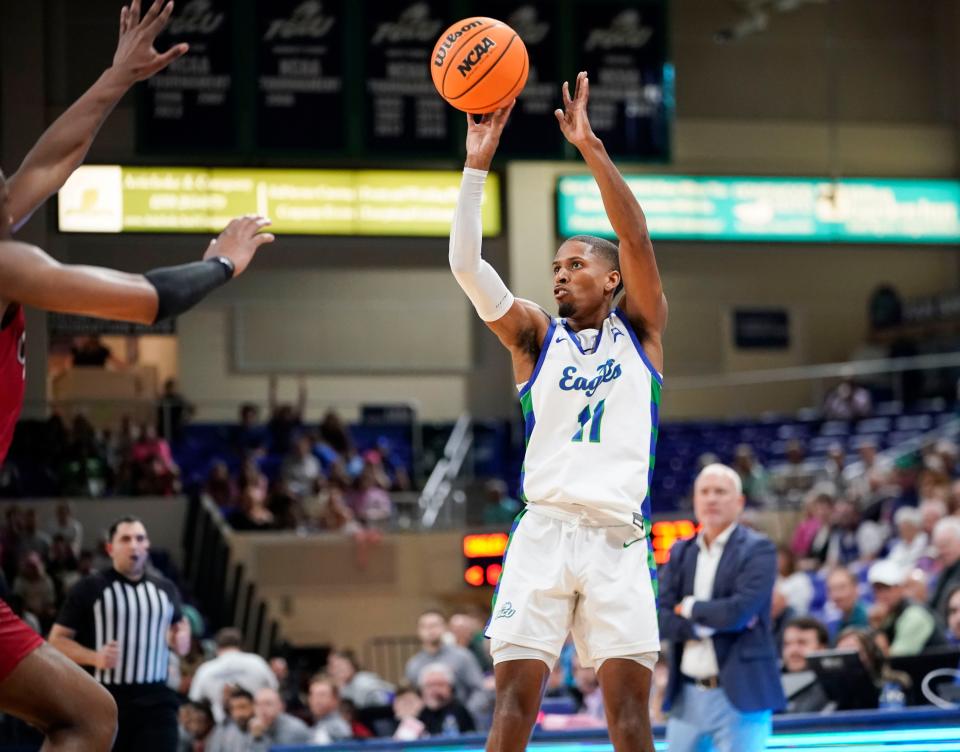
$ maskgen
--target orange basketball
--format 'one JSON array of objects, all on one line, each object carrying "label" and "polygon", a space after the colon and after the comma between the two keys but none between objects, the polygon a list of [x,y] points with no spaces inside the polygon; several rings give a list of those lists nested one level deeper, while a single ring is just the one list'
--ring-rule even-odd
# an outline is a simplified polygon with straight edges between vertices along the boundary
[{"label": "orange basketball", "polygon": [[488,113],[506,105],[522,91],[527,79],[529,67],[528,56],[524,43],[513,29],[498,20],[485,17],[471,17],[455,23],[446,30],[435,45],[430,65],[433,83],[442,97],[455,108],[473,114]]}]

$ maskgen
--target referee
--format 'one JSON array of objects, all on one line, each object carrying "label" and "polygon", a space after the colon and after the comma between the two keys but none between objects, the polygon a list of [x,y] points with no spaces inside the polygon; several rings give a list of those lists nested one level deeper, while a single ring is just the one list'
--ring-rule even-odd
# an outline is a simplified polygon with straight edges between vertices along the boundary
[{"label": "referee", "polygon": [[175,752],[177,745],[177,697],[167,685],[170,646],[181,656],[189,652],[190,630],[181,612],[180,598],[176,588],[169,580],[146,571],[149,543],[145,527],[139,519],[127,515],[110,526],[107,551],[112,561],[112,569],[85,577],[70,590],[50,634],[50,643],[93,674],[115,698],[118,709],[118,730],[114,751]]}]

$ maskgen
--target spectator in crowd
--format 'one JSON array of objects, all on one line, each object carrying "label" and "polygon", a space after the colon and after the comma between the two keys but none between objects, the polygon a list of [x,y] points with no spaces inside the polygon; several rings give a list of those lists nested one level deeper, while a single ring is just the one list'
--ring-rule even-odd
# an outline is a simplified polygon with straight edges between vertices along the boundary
[{"label": "spectator in crowd", "polygon": [[412,485],[407,468],[402,458],[395,453],[392,444],[386,437],[381,436],[377,438],[375,451],[380,459],[379,463],[391,484],[389,490],[396,492],[410,491]]},{"label": "spectator in crowd", "polygon": [[857,650],[862,664],[875,687],[875,692],[869,700],[860,708],[850,708],[853,709],[869,709],[877,707],[880,691],[884,678],[885,655],[875,638],[877,634],[867,629],[855,627],[848,627],[839,633],[836,644],[837,650]]},{"label": "spectator in crowd", "polygon": [[781,588],[775,584],[771,596],[771,634],[773,635],[778,654],[782,649],[783,639],[783,634],[787,624],[799,615],[790,607],[786,597]]},{"label": "spectator in crowd", "polygon": [[352,495],[351,505],[358,520],[365,523],[383,523],[389,520],[393,513],[393,502],[385,486],[389,486],[389,481],[382,472],[378,472],[376,466],[368,461],[365,461],[361,472],[355,483],[355,489]]},{"label": "spectator in crowd", "polygon": [[918,567],[908,570],[904,586],[904,591],[907,597],[911,600],[918,603],[926,603],[930,600],[929,587],[929,578],[926,571]]},{"label": "spectator in crowd", "polygon": [[814,652],[825,650],[828,646],[828,635],[826,627],[818,620],[808,617],[798,617],[788,623],[784,631],[782,654],[783,672],[782,683],[787,702],[786,713],[819,712],[827,707],[829,700],[822,686],[807,665],[807,656]]},{"label": "spectator in crowd", "polygon": [[359,709],[389,705],[393,686],[372,672],[360,670],[356,657],[351,650],[332,650],[328,657],[326,672],[335,685],[341,699],[350,701]]},{"label": "spectator in crowd", "polygon": [[769,485],[769,475],[765,468],[758,461],[751,446],[747,444],[741,444],[736,447],[734,454],[733,468],[740,476],[744,494],[748,504],[766,506],[771,500]]},{"label": "spectator in crowd", "polygon": [[855,504],[848,499],[841,499],[835,503],[830,534],[828,541],[826,555],[826,563],[831,566],[846,565],[856,562],[860,557],[860,552],[858,540],[858,531],[860,524],[859,513]]},{"label": "spectator in crowd", "polygon": [[253,694],[244,689],[236,688],[228,691],[225,703],[228,719],[221,725],[224,730],[222,739],[224,752],[233,752],[233,750],[245,750],[249,742],[249,726],[254,717],[254,698]]},{"label": "spectator in crowd", "polygon": [[105,368],[108,363],[115,369],[121,369],[125,367],[124,363],[113,355],[112,351],[104,344],[96,334],[77,338],[71,350],[72,358],[72,366],[77,367],[86,367]]},{"label": "spectator in crowd", "polygon": [[474,731],[476,727],[473,718],[464,706],[454,695],[454,672],[446,662],[435,662],[425,665],[419,672],[418,683],[424,705],[419,718],[429,736],[453,736]]},{"label": "spectator in crowd", "polygon": [[578,657],[574,656],[573,670],[575,686],[581,698],[578,712],[595,722],[600,726],[606,726],[606,721],[603,696],[595,670],[591,667],[584,667],[580,665]]},{"label": "spectator in crowd", "polygon": [[474,656],[483,671],[492,671],[493,665],[488,643],[483,632],[486,619],[478,610],[469,608],[452,614],[449,623],[449,629],[455,643],[471,652]]},{"label": "spectator in crowd", "polygon": [[43,559],[36,551],[29,551],[23,558],[20,568],[19,573],[13,583],[12,592],[23,600],[24,608],[36,616],[42,626],[47,627],[52,619],[56,602],[56,591],[53,581],[47,573]]},{"label": "spectator in crowd", "polygon": [[868,390],[858,384],[853,380],[852,373],[844,376],[841,382],[829,392],[825,398],[823,409],[824,417],[828,420],[854,420],[870,416],[872,412],[872,399]]},{"label": "spectator in crowd", "polygon": [[486,502],[483,511],[483,523],[487,525],[509,525],[519,512],[522,506],[519,501],[509,496],[507,484],[499,479],[490,479],[484,485],[485,498]]},{"label": "spectator in crowd", "polygon": [[868,579],[874,591],[875,605],[875,616],[882,632],[886,635],[890,645],[889,654],[894,656],[918,654],[930,648],[945,644],[945,640],[932,611],[925,606],[910,601],[903,592],[907,572],[892,561],[878,561],[869,569]]},{"label": "spectator in crowd", "polygon": [[771,484],[774,491],[790,504],[798,504],[807,492],[813,487],[818,471],[816,464],[807,461],[805,447],[799,439],[791,439],[787,444],[785,451],[786,462],[774,468],[771,473]]},{"label": "spectator in crowd", "polygon": [[826,579],[827,592],[829,601],[828,605],[826,625],[831,639],[835,639],[838,634],[849,627],[867,628],[869,624],[866,609],[858,594],[858,581],[856,577],[848,568],[839,566],[829,570]]},{"label": "spectator in crowd", "polygon": [[169,442],[176,443],[181,439],[184,426],[194,413],[194,406],[177,389],[176,379],[170,378],[164,382],[163,390],[157,402],[156,409],[156,422],[157,434]]},{"label": "spectator in crowd", "polygon": [[298,397],[296,407],[278,401],[277,388],[278,377],[273,373],[269,380],[269,393],[268,398],[271,415],[267,425],[267,430],[271,452],[281,455],[287,455],[290,451],[294,437],[302,430],[304,416],[306,411],[307,395],[306,379],[301,376],[298,381]]},{"label": "spectator in crowd", "polygon": [[351,457],[354,451],[353,442],[345,425],[337,413],[329,409],[325,414],[320,424],[319,431],[322,442],[341,458]]},{"label": "spectator in crowd", "polygon": [[[452,682],[457,700],[469,707],[474,695],[483,690],[483,676],[476,658],[467,650],[457,645],[449,645],[444,643],[444,635],[447,629],[445,616],[439,610],[427,610],[420,615],[417,626],[418,636],[421,642],[421,650],[409,659],[406,665],[404,675],[409,683],[417,685],[423,691],[420,681],[421,673],[426,666],[438,663],[444,664],[451,670]],[[422,698],[427,701],[426,694]]]},{"label": "spectator in crowd", "polygon": [[73,514],[72,506],[69,502],[63,501],[57,503],[55,510],[55,524],[48,530],[51,537],[58,535],[62,536],[73,552],[74,556],[79,557],[82,549],[83,537],[83,527]]},{"label": "spectator in crowd", "polygon": [[179,469],[174,461],[169,443],[157,434],[155,426],[151,424],[141,424],[138,438],[131,449],[130,460],[132,465],[135,487],[138,493],[145,495],[171,495],[179,491]]},{"label": "spectator in crowd", "polygon": [[946,598],[947,606],[947,624],[948,630],[947,637],[950,644],[956,646],[960,645],[960,584],[950,590]]},{"label": "spectator in crowd", "polygon": [[933,545],[940,569],[934,591],[930,600],[930,606],[942,617],[946,617],[947,595],[952,589],[960,585],[960,517],[953,516],[944,518],[937,522],[933,530]]},{"label": "spectator in crowd", "polygon": [[78,562],[70,546],[60,534],[56,534],[52,541],[47,569],[48,574],[53,578],[59,598],[65,594],[77,579]]},{"label": "spectator in crowd", "polygon": [[268,664],[278,683],[277,688],[288,712],[299,717],[306,715],[306,710],[301,699],[299,686],[291,672],[287,659],[281,655],[274,655],[269,658]]},{"label": "spectator in crowd", "polygon": [[844,474],[846,463],[846,452],[844,446],[838,442],[834,442],[829,446],[824,463],[819,472],[817,482],[830,484],[840,496],[846,491],[847,483]]},{"label": "spectator in crowd", "polygon": [[316,675],[310,681],[308,693],[308,707],[312,721],[311,732],[311,743],[323,745],[352,738],[353,734],[350,726],[340,713],[340,694],[334,681],[323,675]]},{"label": "spectator in crowd", "polygon": [[802,560],[811,562],[813,566],[818,566],[825,560],[829,538],[834,502],[833,496],[821,487],[812,491],[804,499],[804,517],[795,529],[791,543],[791,548],[795,555]]},{"label": "spectator in crowd", "polygon": [[919,508],[921,515],[921,522],[923,531],[927,536],[932,542],[934,529],[937,523],[942,519],[947,516],[947,508],[945,502],[940,499],[931,498],[922,500],[919,504]]},{"label": "spectator in crowd", "polygon": [[922,530],[922,516],[920,510],[914,507],[901,507],[894,513],[894,523],[897,530],[897,537],[894,541],[886,558],[896,563],[904,569],[912,569],[926,553],[929,542],[928,535]]},{"label": "spectator in crowd", "polygon": [[267,531],[276,529],[274,517],[267,507],[267,499],[256,486],[249,485],[241,490],[238,508],[228,516],[228,522],[235,531]]},{"label": "spectator in crowd", "polygon": [[225,515],[230,514],[237,505],[238,495],[238,489],[230,474],[228,465],[223,460],[215,460],[212,464],[204,485],[204,491]]},{"label": "spectator in crowd", "polygon": [[256,653],[242,651],[243,636],[239,629],[227,627],[218,631],[215,636],[216,657],[200,666],[195,673],[190,687],[189,698],[194,701],[204,700],[210,703],[217,723],[222,723],[226,715],[223,703],[226,688],[243,688],[252,694],[264,687],[277,689],[277,680],[266,661]]},{"label": "spectator in crowd", "polygon": [[242,459],[261,456],[266,453],[267,437],[267,431],[260,421],[260,412],[257,405],[250,403],[243,403],[239,410],[239,424],[232,429],[230,441],[234,452]]},{"label": "spectator in crowd", "polygon": [[248,724],[248,732],[250,739],[248,752],[266,752],[276,745],[309,744],[312,738],[311,731],[303,721],[284,712],[284,704],[277,690],[265,686],[254,693],[254,713]]},{"label": "spectator in crowd", "polygon": [[309,437],[305,435],[301,435],[294,440],[291,452],[285,457],[281,470],[281,477],[289,490],[294,496],[301,498],[310,492],[323,474],[320,462],[314,455],[312,451],[312,443]]},{"label": "spectator in crowd", "polygon": [[412,741],[425,737],[427,733],[424,723],[420,720],[419,715],[424,709],[424,704],[418,690],[414,687],[408,685],[404,685],[398,688],[392,703],[395,729],[392,733],[392,738],[399,741]]},{"label": "spectator in crowd", "polygon": [[[225,728],[217,726],[210,704],[205,701],[191,701],[180,707],[180,711],[182,730],[186,733],[181,736],[177,752],[230,752],[230,748],[224,745]],[[234,747],[238,752],[240,748]]]},{"label": "spectator in crowd", "polygon": [[21,555],[30,552],[36,552],[43,560],[48,557],[52,538],[45,532],[38,529],[36,509],[31,507],[23,510],[22,521],[22,526],[19,536],[19,550]]},{"label": "spectator in crowd", "polygon": [[797,570],[794,555],[791,549],[786,546],[779,546],[778,551],[778,576],[775,585],[785,597],[788,605],[797,616],[803,616],[807,614],[814,596],[813,585],[807,574]]}]

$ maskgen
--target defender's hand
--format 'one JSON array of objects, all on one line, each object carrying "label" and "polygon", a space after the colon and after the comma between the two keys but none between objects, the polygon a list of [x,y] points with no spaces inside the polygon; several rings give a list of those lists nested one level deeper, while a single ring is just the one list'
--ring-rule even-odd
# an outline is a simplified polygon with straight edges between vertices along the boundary
[{"label": "defender's hand", "polygon": [[564,82],[562,86],[563,109],[557,109],[554,114],[567,141],[579,149],[595,137],[589,122],[587,110],[589,95],[589,84],[588,75],[584,70],[577,75],[574,97],[570,97],[568,82]]},{"label": "defender's hand", "polygon": [[269,219],[255,215],[247,215],[231,221],[220,235],[210,243],[203,258],[207,259],[216,256],[223,256],[230,259],[235,265],[234,277],[239,276],[247,267],[260,246],[274,241],[275,237],[269,233],[258,232],[271,224]]},{"label": "defender's hand", "polygon": [[483,115],[480,122],[476,122],[474,115],[467,114],[468,131],[466,141],[466,149],[467,153],[466,166],[474,169],[489,170],[494,155],[499,144],[500,137],[516,102],[516,99],[508,105],[494,112]]},{"label": "defender's hand", "polygon": [[161,55],[153,46],[158,35],[168,24],[174,8],[173,0],[154,0],[146,14],[140,19],[140,0],[132,0],[129,7],[125,6],[121,9],[119,39],[113,62],[113,68],[128,85],[144,80],[159,72],[173,61],[187,52],[189,46],[185,43],[177,44]]}]

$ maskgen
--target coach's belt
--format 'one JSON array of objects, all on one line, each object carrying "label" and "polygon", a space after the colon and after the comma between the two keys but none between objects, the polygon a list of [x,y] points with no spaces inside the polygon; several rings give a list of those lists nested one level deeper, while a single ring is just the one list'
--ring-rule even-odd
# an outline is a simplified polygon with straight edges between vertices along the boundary
[{"label": "coach's belt", "polygon": [[720,687],[719,676],[715,675],[703,678],[695,678],[684,676],[684,678],[698,688],[703,689],[717,689]]}]

